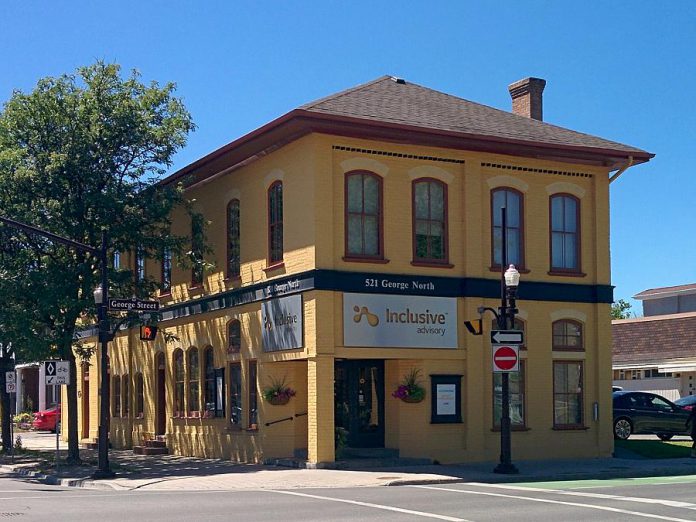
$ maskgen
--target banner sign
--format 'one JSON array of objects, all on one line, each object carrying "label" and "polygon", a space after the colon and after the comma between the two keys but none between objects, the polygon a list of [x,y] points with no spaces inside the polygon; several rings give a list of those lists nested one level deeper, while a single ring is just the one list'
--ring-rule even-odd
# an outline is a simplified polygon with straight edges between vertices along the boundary
[{"label": "banner sign", "polygon": [[268,352],[303,348],[303,304],[301,295],[293,295],[274,299],[262,302],[262,329],[263,351]]},{"label": "banner sign", "polygon": [[456,298],[343,293],[343,308],[344,346],[375,347],[440,348],[456,349],[458,344],[457,327],[457,303]]}]

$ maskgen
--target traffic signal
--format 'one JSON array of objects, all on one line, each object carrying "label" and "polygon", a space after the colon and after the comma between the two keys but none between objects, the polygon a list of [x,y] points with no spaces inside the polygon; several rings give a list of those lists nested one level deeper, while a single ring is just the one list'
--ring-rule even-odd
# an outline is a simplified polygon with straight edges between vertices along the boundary
[{"label": "traffic signal", "polygon": [[157,326],[145,325],[140,325],[140,339],[144,341],[154,341],[156,337],[158,328]]}]

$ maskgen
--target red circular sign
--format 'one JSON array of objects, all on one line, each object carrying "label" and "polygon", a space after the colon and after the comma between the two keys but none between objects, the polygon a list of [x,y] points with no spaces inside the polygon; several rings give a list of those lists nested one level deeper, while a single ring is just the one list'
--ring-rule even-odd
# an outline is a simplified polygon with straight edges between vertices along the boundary
[{"label": "red circular sign", "polygon": [[512,348],[508,346],[501,346],[496,348],[493,355],[493,360],[495,368],[504,371],[508,371],[515,367],[518,361],[518,357],[516,351]]}]

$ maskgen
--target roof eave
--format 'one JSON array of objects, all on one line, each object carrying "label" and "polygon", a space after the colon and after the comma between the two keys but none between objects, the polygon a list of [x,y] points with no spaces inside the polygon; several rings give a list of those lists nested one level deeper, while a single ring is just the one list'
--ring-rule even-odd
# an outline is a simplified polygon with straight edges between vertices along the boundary
[{"label": "roof eave", "polygon": [[625,165],[629,158],[633,157],[633,165],[649,161],[655,155],[644,151],[626,151],[535,142],[485,135],[479,135],[427,128],[412,125],[380,121],[295,109],[197,160],[160,181],[161,186],[185,179],[190,175],[196,174],[196,181],[200,181],[223,170],[246,163],[255,157],[261,156],[307,134],[314,132],[350,137],[378,139],[393,142],[512,155],[608,167],[610,171]]}]

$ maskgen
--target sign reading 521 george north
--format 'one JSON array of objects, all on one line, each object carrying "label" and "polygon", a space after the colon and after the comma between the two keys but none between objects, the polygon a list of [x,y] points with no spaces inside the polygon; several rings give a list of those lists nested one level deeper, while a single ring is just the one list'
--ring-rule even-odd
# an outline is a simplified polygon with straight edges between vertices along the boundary
[{"label": "sign reading 521 george north", "polygon": [[457,348],[457,303],[455,298],[344,293],[343,304],[344,346],[383,347],[440,348]]}]

